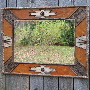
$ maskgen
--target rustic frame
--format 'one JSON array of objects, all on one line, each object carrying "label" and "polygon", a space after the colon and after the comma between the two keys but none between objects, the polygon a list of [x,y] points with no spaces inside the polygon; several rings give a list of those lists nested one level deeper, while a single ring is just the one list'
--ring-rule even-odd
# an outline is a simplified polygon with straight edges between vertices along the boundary
[{"label": "rustic frame", "polygon": [[[4,74],[18,74],[35,75],[54,76],[71,77],[75,77],[88,78],[88,57],[89,49],[88,51],[89,45],[89,28],[88,10],[88,6],[69,6],[67,7],[49,7],[31,8],[6,8],[2,9],[2,24],[3,31],[2,29],[3,46],[3,50],[4,68]],[[53,18],[64,19],[75,19],[76,37],[76,58],[75,65],[63,65],[43,64],[25,63],[14,62],[13,59],[13,43],[14,45],[13,38],[13,30],[14,20],[21,20],[38,19],[55,19]],[[34,13],[38,10],[40,15],[35,17],[35,15],[30,13]],[[49,14],[51,15],[47,15],[43,14],[43,12],[48,11],[46,10],[50,10]],[[82,39],[80,44],[77,43],[78,39]],[[43,11],[42,14],[41,14],[40,10],[44,10]],[[52,13],[55,12],[54,14],[50,14],[51,13]],[[83,44],[83,45],[81,44],[82,42]],[[38,71],[35,70],[38,69]],[[45,70],[48,69],[48,71]],[[83,39],[84,37],[84,41]]]}]

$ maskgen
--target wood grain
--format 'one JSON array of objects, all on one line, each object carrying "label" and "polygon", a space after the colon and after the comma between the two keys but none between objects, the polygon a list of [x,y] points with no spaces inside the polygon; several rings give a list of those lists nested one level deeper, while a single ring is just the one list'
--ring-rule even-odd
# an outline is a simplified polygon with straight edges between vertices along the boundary
[{"label": "wood grain", "polygon": [[73,79],[71,78],[59,78],[59,90],[73,90]]},{"label": "wood grain", "polygon": [[5,8],[6,6],[6,0],[0,0],[0,8]]},{"label": "wood grain", "polygon": [[76,47],[76,53],[77,51],[76,56],[76,57],[80,62],[81,63],[82,63],[85,68],[87,66],[86,55],[86,50],[78,47]]},{"label": "wood grain", "polygon": [[81,35],[86,35],[87,33],[86,29],[87,25],[86,20],[87,22],[87,18],[85,18],[76,28],[76,37],[83,36]]},{"label": "wood grain", "polygon": [[[6,87],[5,86],[6,90],[29,90],[29,76],[24,76],[24,75],[6,75],[6,77],[5,77],[6,79],[5,80],[7,80],[5,81],[6,83],[5,84]],[[14,7],[17,6],[17,3],[14,3],[16,0],[9,0],[7,1],[8,7]],[[19,1],[23,1],[23,0],[19,0]],[[24,0],[24,1],[26,1]],[[24,3],[25,4],[25,3]]]},{"label": "wood grain", "polygon": [[[90,0],[87,0],[86,6],[87,5],[89,5],[90,6]],[[90,13],[90,10],[89,11]],[[90,7],[89,7],[89,8],[90,8]]]},{"label": "wood grain", "polygon": [[58,77],[44,77],[44,90],[58,90]]},{"label": "wood grain", "polygon": [[30,90],[43,90],[43,77],[41,76],[30,76]]},{"label": "wood grain", "polygon": [[59,0],[59,6],[62,6],[73,5],[73,4],[72,0]]},{"label": "wood grain", "polygon": [[18,0],[7,0],[7,7],[16,7],[17,6],[16,1]]},{"label": "wood grain", "polygon": [[73,0],[75,6],[76,5],[87,5],[87,0]]},{"label": "wood grain", "polygon": [[17,7],[30,7],[31,3],[30,5],[30,0],[17,0]]},{"label": "wood grain", "polygon": [[[4,19],[3,20],[3,31],[5,35],[12,37],[12,25],[9,23],[7,23],[9,22]],[[8,29],[7,30],[7,28],[8,28]]]},{"label": "wood grain", "polygon": [[[1,32],[2,28],[1,25],[2,27],[1,23],[0,21],[0,89],[1,90],[5,90],[5,76],[1,74],[3,69],[3,54],[2,43],[2,39]],[[0,10],[0,20],[1,22],[1,8]]]},{"label": "wood grain", "polygon": [[89,90],[89,80],[87,79],[74,79],[74,90]]},{"label": "wood grain", "polygon": [[[56,70],[56,72],[45,73],[47,74],[45,75],[67,75],[76,76],[76,75],[68,66],[56,65],[46,65],[46,67],[50,67]],[[36,72],[31,70],[30,68],[33,67],[41,66],[38,64],[19,64],[18,67],[17,67],[11,72],[16,73],[21,73],[34,74],[40,74],[40,72]]]},{"label": "wood grain", "polygon": [[58,4],[58,0],[30,0],[30,5],[28,6],[32,7],[36,7],[47,6],[57,6]]},{"label": "wood grain", "polygon": [[9,48],[4,48],[4,62],[6,62],[12,55],[12,47],[7,47]]},{"label": "wood grain", "polygon": [[[90,0],[59,0],[59,4],[58,5],[58,0],[57,1],[55,0],[49,0],[45,2],[44,2],[45,0],[39,0],[41,1],[37,0],[17,0],[17,6],[20,7],[28,7],[43,6],[59,6],[57,5],[62,6],[64,6],[73,4],[78,5],[90,5]],[[71,79],[67,78],[59,78],[59,83],[58,80],[56,79],[57,80],[53,79],[52,82],[52,83],[56,81],[56,83],[57,81],[59,85],[59,86],[58,90],[70,90],[71,88],[71,90],[89,90],[88,85],[89,87],[88,80],[89,79],[74,79],[74,86],[72,84],[72,77]],[[6,90],[29,90],[29,88],[32,88],[28,86],[29,84],[29,77],[28,76],[24,76],[18,75],[20,76],[16,75],[18,76],[14,75],[6,75],[6,87],[7,89]],[[2,65],[2,56],[1,52],[0,53],[0,90],[5,90],[5,89],[4,86],[5,86],[4,75],[1,75]],[[0,0],[0,8],[6,7],[6,0]],[[10,3],[16,1],[14,0],[8,0],[9,4],[8,3],[8,7],[12,6],[12,7],[16,5],[16,3],[14,3],[10,4]],[[41,78],[43,77],[37,77],[37,79],[34,75],[33,77],[30,78],[31,80],[30,82],[33,82],[33,78],[36,78],[36,81],[38,81],[39,78],[39,84],[41,82],[42,82],[40,79]],[[47,88],[47,83],[48,82],[44,83],[44,86]],[[35,86],[35,84],[37,89],[37,82],[32,85]],[[50,77],[48,77],[46,81],[49,81],[50,79]],[[1,51],[1,42],[0,44],[0,51]],[[69,82],[69,85],[68,83],[64,84],[66,83],[64,82]],[[56,85],[56,89],[54,88],[56,90],[57,90],[57,86]],[[41,85],[43,84],[40,84],[40,87],[42,87]],[[71,1],[75,1],[76,2],[71,2]],[[73,86],[75,88],[73,89],[72,89]],[[51,86],[50,83],[48,84]],[[51,87],[48,86],[50,89]],[[10,88],[9,85],[11,86]],[[25,79],[25,83],[24,81]],[[11,83],[11,85],[9,84]],[[63,86],[65,85],[65,87]],[[8,86],[9,88],[7,88]],[[66,87],[66,89],[64,88]],[[69,88],[70,88],[70,89],[67,89]],[[41,90],[43,90],[42,88]],[[53,90],[52,88],[51,90]]]},{"label": "wood grain", "polygon": [[29,90],[29,77],[28,76],[20,75],[6,75],[6,90]]},{"label": "wood grain", "polygon": [[[51,10],[51,12],[55,12],[57,14],[55,15],[54,15],[46,17],[47,18],[69,18],[67,17],[71,16],[72,13],[76,11],[74,10],[77,10],[78,7],[68,7],[66,8],[55,8],[51,9],[47,8],[46,10]],[[14,10],[10,10],[20,19],[37,19],[39,18],[32,15],[29,14],[32,13],[36,11],[41,11],[38,9],[23,9],[17,10],[18,9]],[[67,14],[66,15],[66,13],[67,13]]]}]

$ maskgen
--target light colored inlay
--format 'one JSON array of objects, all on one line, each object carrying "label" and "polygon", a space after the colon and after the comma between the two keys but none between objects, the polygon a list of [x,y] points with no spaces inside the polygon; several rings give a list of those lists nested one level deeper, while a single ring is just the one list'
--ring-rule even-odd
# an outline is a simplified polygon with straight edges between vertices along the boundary
[{"label": "light colored inlay", "polygon": [[4,47],[8,47],[12,46],[12,38],[10,36],[4,35],[3,35]]},{"label": "light colored inlay", "polygon": [[42,10],[40,11],[35,11],[35,13],[31,13],[31,15],[35,15],[35,17],[38,17],[43,18],[47,17],[51,15],[56,15],[55,12],[51,12],[50,10]]},{"label": "light colored inlay", "polygon": [[56,70],[50,67],[46,67],[46,65],[41,65],[37,67],[31,67],[31,70],[36,72],[40,72],[38,73],[42,74],[53,72],[56,72]]},{"label": "light colored inlay", "polygon": [[86,36],[84,34],[83,36],[77,37],[76,40],[76,46],[81,48],[86,49],[86,43],[87,45]]}]

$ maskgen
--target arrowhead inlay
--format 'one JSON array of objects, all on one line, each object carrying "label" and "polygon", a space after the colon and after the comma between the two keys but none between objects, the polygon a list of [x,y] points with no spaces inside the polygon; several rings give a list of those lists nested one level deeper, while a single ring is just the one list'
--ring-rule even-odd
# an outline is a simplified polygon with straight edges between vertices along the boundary
[{"label": "arrowhead inlay", "polygon": [[35,11],[35,13],[31,13],[31,15],[35,15],[35,17],[38,17],[43,18],[47,17],[51,15],[56,15],[55,12],[51,12],[50,10],[42,10],[40,11]]}]

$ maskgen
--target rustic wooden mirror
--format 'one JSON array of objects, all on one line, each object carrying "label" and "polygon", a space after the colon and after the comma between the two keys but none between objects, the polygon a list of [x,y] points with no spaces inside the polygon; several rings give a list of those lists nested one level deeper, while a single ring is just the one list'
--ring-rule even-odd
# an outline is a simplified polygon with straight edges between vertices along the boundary
[{"label": "rustic wooden mirror", "polygon": [[2,9],[2,27],[3,49],[4,69],[4,73],[7,74],[19,74],[36,75],[55,76],[75,77],[79,77],[86,78],[88,77],[88,52],[89,54],[88,46],[89,42],[88,38],[89,34],[88,23],[88,7],[86,6],[71,6],[67,7],[55,7],[25,8],[6,8]]}]

